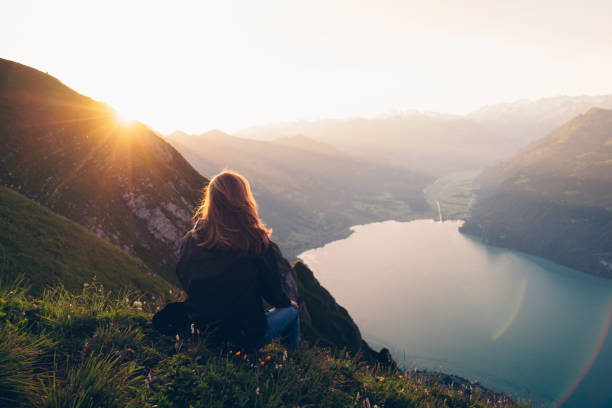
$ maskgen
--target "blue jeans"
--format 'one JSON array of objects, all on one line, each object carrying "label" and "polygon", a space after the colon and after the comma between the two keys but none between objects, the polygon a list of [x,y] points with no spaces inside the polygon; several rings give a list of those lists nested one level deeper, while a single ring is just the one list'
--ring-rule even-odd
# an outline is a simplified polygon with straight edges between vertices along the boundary
[{"label": "blue jeans", "polygon": [[267,322],[266,332],[262,338],[255,344],[254,349],[257,350],[263,347],[269,343],[275,338],[283,336],[286,340],[289,347],[293,349],[297,348],[299,342],[300,332],[300,327],[298,313],[297,309],[291,305],[290,307],[278,308],[270,312],[266,312]]}]

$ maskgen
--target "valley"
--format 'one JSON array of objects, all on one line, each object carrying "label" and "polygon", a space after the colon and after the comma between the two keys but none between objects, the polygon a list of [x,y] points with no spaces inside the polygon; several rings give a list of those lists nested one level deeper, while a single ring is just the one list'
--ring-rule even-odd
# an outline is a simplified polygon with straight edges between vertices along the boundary
[{"label": "valley", "polygon": [[238,171],[250,181],[263,220],[274,229],[274,237],[286,256],[292,259],[300,252],[349,235],[351,225],[390,219],[408,220],[428,216],[430,210],[422,191],[432,177],[397,167],[369,162],[337,151],[328,145],[303,137],[266,141],[252,140],[234,137],[217,130],[200,135],[188,135],[179,131],[169,135],[165,138],[190,161],[199,172],[211,177],[226,168]]}]

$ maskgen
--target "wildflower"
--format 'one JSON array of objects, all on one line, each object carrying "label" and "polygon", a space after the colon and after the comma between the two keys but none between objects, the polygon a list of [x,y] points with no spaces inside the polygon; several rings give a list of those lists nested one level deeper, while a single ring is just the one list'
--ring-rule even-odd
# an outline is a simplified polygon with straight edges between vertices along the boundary
[{"label": "wildflower", "polygon": [[143,305],[141,301],[140,301],[137,300],[133,302],[133,306],[138,309],[142,309],[142,305]]},{"label": "wildflower", "polygon": [[286,361],[287,357],[287,352],[285,349],[283,352],[283,361]]},{"label": "wildflower", "polygon": [[233,350],[229,350],[229,354],[232,355],[233,354]]},{"label": "wildflower", "polygon": [[177,343],[180,339],[180,338],[179,334],[175,334],[177,335],[175,336]]},{"label": "wildflower", "polygon": [[243,356],[243,360],[246,360],[247,358],[247,356],[246,352]]},{"label": "wildflower", "polygon": [[257,387],[255,392],[257,396],[260,394],[260,389],[261,388]]},{"label": "wildflower", "polygon": [[194,323],[191,323],[190,327],[191,331],[192,336],[193,335],[195,331],[195,328]]},{"label": "wildflower", "polygon": [[261,361],[260,364],[262,366],[266,363],[263,361]]},{"label": "wildflower", "polygon": [[84,284],[83,282],[83,286],[85,287],[88,287],[89,285],[89,284],[85,282]]},{"label": "wildflower", "polygon": [[382,377],[375,377],[376,382],[382,382],[384,381],[384,377],[380,376]]},{"label": "wildflower", "polygon": [[269,360],[267,361],[271,360],[271,356],[269,355],[267,356],[266,356],[265,360]]},{"label": "wildflower", "polygon": [[239,356],[241,353],[241,351],[238,351],[234,354],[237,356]]}]

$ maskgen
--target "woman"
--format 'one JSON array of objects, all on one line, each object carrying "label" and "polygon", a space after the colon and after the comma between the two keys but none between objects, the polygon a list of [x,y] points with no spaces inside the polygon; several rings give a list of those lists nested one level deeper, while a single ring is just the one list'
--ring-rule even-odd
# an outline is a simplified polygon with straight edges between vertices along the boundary
[{"label": "woman", "polygon": [[[181,241],[180,257],[176,270],[179,279],[188,295],[187,305],[194,313],[194,320],[201,329],[210,329],[217,340],[231,342],[247,349],[259,349],[277,337],[285,336],[291,347],[297,347],[299,340],[299,322],[296,302],[288,298],[283,291],[274,248],[269,237],[271,233],[258,217],[257,206],[246,178],[234,172],[224,171],[213,178],[206,189],[203,201],[195,214],[196,221],[194,226]],[[262,297],[277,309],[265,313]]]}]

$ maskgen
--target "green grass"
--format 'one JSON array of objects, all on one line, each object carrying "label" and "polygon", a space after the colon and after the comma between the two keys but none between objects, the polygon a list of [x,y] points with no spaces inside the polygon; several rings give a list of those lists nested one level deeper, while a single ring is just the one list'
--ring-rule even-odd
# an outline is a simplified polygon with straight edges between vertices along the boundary
[{"label": "green grass", "polygon": [[79,291],[84,283],[96,279],[108,290],[132,289],[159,297],[165,295],[174,287],[155,274],[142,262],[132,257],[76,223],[54,213],[42,206],[16,192],[0,185],[0,272],[13,279],[19,275],[26,276],[31,285],[32,294],[40,294],[46,285],[55,285],[60,281],[68,290]]},{"label": "green grass", "polygon": [[55,407],[281,407],[353,407],[357,406],[402,407],[473,407],[518,406],[507,399],[476,386],[448,384],[434,376],[426,376],[363,363],[357,358],[347,358],[344,352],[332,353],[326,349],[303,344],[297,352],[289,352],[274,344],[254,355],[228,347],[221,349],[211,347],[197,332],[185,339],[161,336],[151,328],[151,304],[135,305],[133,294],[111,295],[92,282],[79,293],[71,293],[61,286],[45,291],[42,297],[30,297],[22,282],[3,282],[0,286],[0,394],[2,406]]},{"label": "green grass", "polygon": [[427,201],[433,211],[433,218],[438,219],[438,211],[437,202],[439,202],[442,215],[444,219],[466,219],[470,214],[470,210],[475,200],[475,197],[478,186],[475,181],[481,170],[477,171],[466,171],[450,173],[439,178],[433,183],[426,187],[424,191]]}]

